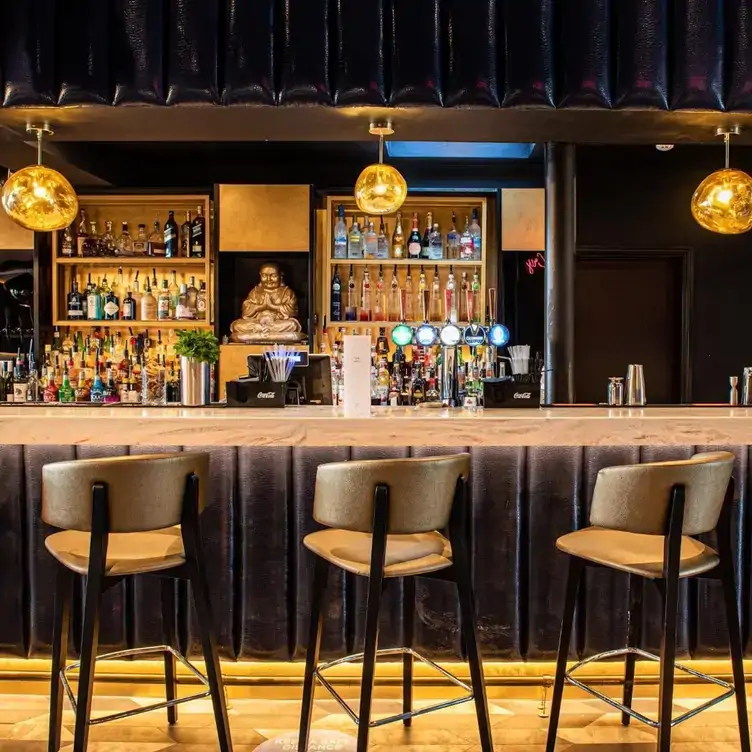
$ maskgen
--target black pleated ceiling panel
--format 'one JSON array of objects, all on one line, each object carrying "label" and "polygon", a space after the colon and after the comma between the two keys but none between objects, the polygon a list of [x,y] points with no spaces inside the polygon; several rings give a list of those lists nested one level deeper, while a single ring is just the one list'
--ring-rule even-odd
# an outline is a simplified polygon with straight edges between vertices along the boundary
[{"label": "black pleated ceiling panel", "polygon": [[727,13],[726,22],[729,28],[734,30],[733,34],[729,35],[730,43],[726,50],[729,62],[727,66],[728,88],[726,103],[727,109],[736,110],[747,110],[752,109],[752,0],[729,0],[726,7]]},{"label": "black pleated ceiling panel", "polygon": [[256,0],[252,3],[245,0],[226,0],[226,42],[224,56],[224,86],[222,97],[222,104],[274,104],[275,98],[274,73],[274,35],[275,5],[274,0]]},{"label": "black pleated ceiling panel", "polygon": [[165,18],[163,3],[152,0],[111,0],[109,49],[112,81],[114,85],[114,104],[165,104],[163,58],[166,52],[164,36]]}]

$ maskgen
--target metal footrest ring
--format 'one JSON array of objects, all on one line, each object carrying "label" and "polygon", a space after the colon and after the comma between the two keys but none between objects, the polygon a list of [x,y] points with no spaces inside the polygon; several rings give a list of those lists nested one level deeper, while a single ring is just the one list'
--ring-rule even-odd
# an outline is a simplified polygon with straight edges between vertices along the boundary
[{"label": "metal footrest ring", "polygon": [[[95,666],[97,661],[115,659],[158,653],[170,653],[190,671],[207,690],[193,695],[157,703],[133,710],[125,711],[90,720],[88,725],[92,726],[137,715],[143,713],[171,707],[198,699],[204,698],[210,695],[209,684],[207,678],[181,654],[169,646],[163,645],[147,648],[137,648],[113,652],[99,656],[95,660]],[[68,665],[60,671],[60,679],[73,709],[74,713],[77,713],[77,704],[66,673],[80,668],[81,662],[77,661]]]},{"label": "metal footrest ring", "polygon": [[[600,653],[574,664],[565,674],[566,680],[575,686],[600,699],[616,709],[654,728],[658,728],[660,723],[622,704],[572,676],[574,672],[587,664],[601,660],[633,654],[651,661],[660,662],[660,657],[638,648],[624,648]],[[731,697],[735,694],[735,689],[731,684],[675,662],[675,668],[694,677],[721,687],[727,691],[703,704],[671,720],[670,725],[673,727]]]},{"label": "metal footrest ring", "polygon": [[[413,711],[395,715],[369,722],[369,727],[376,727],[426,714],[458,705],[474,699],[474,694],[471,687],[454,675],[434,662],[422,656],[410,648],[390,648],[376,651],[377,658],[389,655],[403,655],[407,654],[436,670],[453,684],[465,690],[468,694],[459,698],[443,702]],[[314,676],[346,712],[356,725],[360,725],[360,719],[345,700],[322,674],[322,672],[341,664],[354,662],[363,659],[364,653],[358,653],[335,660],[317,667],[314,671]]]}]

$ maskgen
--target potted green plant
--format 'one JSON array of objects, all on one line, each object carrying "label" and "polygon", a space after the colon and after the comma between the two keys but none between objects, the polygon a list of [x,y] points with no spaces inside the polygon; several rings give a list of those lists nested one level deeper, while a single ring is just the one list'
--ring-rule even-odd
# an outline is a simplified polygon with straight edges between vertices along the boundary
[{"label": "potted green plant", "polygon": [[219,346],[217,338],[211,331],[204,329],[196,330],[178,330],[175,351],[181,359],[181,401],[183,405],[190,406],[208,405],[210,401],[211,366],[217,362],[219,357]]}]

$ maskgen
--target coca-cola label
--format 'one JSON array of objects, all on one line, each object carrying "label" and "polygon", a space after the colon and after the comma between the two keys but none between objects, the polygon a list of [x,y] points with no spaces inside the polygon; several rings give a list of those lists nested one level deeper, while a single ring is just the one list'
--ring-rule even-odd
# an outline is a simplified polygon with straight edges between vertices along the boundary
[{"label": "coca-cola label", "polygon": [[260,392],[257,394],[257,398],[262,399],[274,399],[276,396],[275,392]]},{"label": "coca-cola label", "polygon": [[513,396],[514,399],[531,399],[533,393],[529,392],[515,392]]}]

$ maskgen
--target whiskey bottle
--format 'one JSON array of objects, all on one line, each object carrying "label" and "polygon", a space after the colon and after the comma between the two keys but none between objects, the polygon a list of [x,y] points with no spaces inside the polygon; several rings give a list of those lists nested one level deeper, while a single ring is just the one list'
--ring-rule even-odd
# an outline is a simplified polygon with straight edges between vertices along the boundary
[{"label": "whiskey bottle", "polygon": [[447,258],[454,260],[459,258],[459,236],[456,227],[456,214],[453,210],[452,215],[452,222],[450,230],[447,232],[446,241]]},{"label": "whiskey bottle", "polygon": [[101,238],[99,244],[101,251],[101,255],[110,256],[116,255],[116,242],[113,230],[113,223],[109,220],[105,220],[105,233]]},{"label": "whiskey bottle", "polygon": [[204,281],[201,281],[196,300],[196,312],[198,320],[206,320],[207,304],[207,299],[206,286]]},{"label": "whiskey bottle", "polygon": [[137,303],[133,296],[129,285],[127,289],[126,295],[123,300],[122,307],[122,319],[132,321],[136,320]]},{"label": "whiskey bottle", "polygon": [[190,314],[190,318],[195,319],[197,318],[198,297],[198,290],[195,284],[195,276],[191,276],[189,279],[189,283],[187,286],[187,304]]},{"label": "whiskey bottle", "polygon": [[205,219],[203,213],[203,205],[197,206],[197,216],[192,220],[191,231],[191,239],[190,256],[196,258],[203,258],[206,253],[206,230]]},{"label": "whiskey bottle", "polygon": [[137,235],[133,242],[133,251],[135,255],[147,255],[147,250],[148,240],[146,234],[146,224],[139,224]]},{"label": "whiskey bottle", "polygon": [[82,295],[79,293],[77,280],[73,280],[72,285],[72,291],[68,294],[67,309],[67,319],[75,321],[79,321],[84,319],[84,311]]},{"label": "whiskey bottle", "polygon": [[408,239],[408,257],[412,259],[416,259],[420,258],[421,252],[421,238],[418,226],[418,213],[413,213],[412,225],[412,230]]},{"label": "whiskey bottle", "polygon": [[163,279],[162,287],[157,300],[157,320],[167,320],[171,319],[170,310],[171,297],[168,288],[168,283],[166,279]]},{"label": "whiskey bottle", "polygon": [[74,241],[72,231],[70,226],[67,226],[63,232],[61,244],[61,256],[66,257],[72,257],[74,254]]},{"label": "whiskey bottle", "polygon": [[389,257],[389,250],[388,229],[385,225],[383,215],[380,219],[380,225],[377,240],[377,244],[376,257],[381,260],[388,259]]},{"label": "whiskey bottle", "polygon": [[84,255],[83,248],[85,239],[89,236],[88,225],[85,209],[80,209],[79,221],[76,232],[76,255],[80,257]]},{"label": "whiskey bottle", "polygon": [[338,265],[335,265],[331,283],[331,287],[330,318],[331,322],[338,322],[342,320],[342,303],[341,282],[338,271]]},{"label": "whiskey bottle", "polygon": [[127,222],[121,222],[121,232],[116,241],[116,253],[121,256],[130,256],[134,255],[134,246],[132,238],[129,231]]},{"label": "whiskey bottle", "polygon": [[143,296],[141,300],[141,320],[146,321],[153,321],[157,319],[157,301],[152,293],[152,289],[147,275],[145,283],[145,287]]},{"label": "whiskey bottle", "polygon": [[398,211],[396,219],[396,224],[392,239],[392,254],[394,258],[403,258],[405,254],[405,239],[402,226],[402,213]]},{"label": "whiskey bottle", "polygon": [[75,402],[80,403],[86,403],[90,402],[90,390],[86,383],[86,374],[84,368],[80,368],[79,373],[78,384],[75,390],[74,397]]},{"label": "whiskey bottle", "polygon": [[357,321],[357,314],[356,289],[356,284],[353,269],[353,265],[350,265],[348,283],[347,302],[345,312],[345,321]]},{"label": "whiskey bottle", "polygon": [[421,247],[420,258],[425,259],[430,259],[430,236],[433,224],[432,221],[432,213],[427,211],[426,218],[426,226],[421,243]]},{"label": "whiskey bottle", "polygon": [[169,210],[168,220],[165,222],[163,234],[164,235],[165,253],[165,258],[176,258],[179,254],[179,229],[174,217],[174,210]]},{"label": "whiskey bottle", "polygon": [[101,239],[98,234],[96,223],[93,219],[90,223],[90,230],[85,236],[81,236],[79,239],[81,243],[81,255],[85,257],[94,257],[102,255],[102,250]]},{"label": "whiskey bottle", "polygon": [[191,228],[192,220],[192,214],[189,209],[186,213],[186,219],[180,228],[180,257],[190,257]]},{"label": "whiskey bottle", "polygon": [[347,258],[348,235],[347,226],[345,220],[344,207],[341,203],[338,208],[337,220],[334,227],[334,237],[333,258],[338,259],[342,259]]},{"label": "whiskey bottle", "polygon": [[158,218],[154,220],[153,231],[149,236],[147,244],[147,254],[151,256],[165,257],[166,253],[166,249],[164,240],[164,236],[160,228],[160,223]]}]

